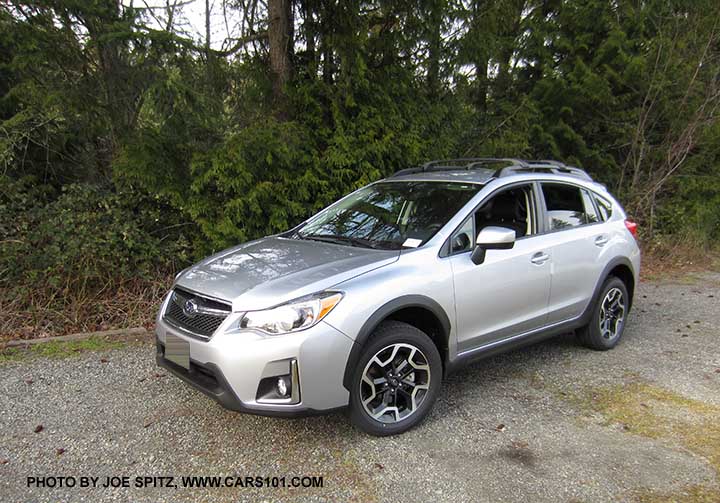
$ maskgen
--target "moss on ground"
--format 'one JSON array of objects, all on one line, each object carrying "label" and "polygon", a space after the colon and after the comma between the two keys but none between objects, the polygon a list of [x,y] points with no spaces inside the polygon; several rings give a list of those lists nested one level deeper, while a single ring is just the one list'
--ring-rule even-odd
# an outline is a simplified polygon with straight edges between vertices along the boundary
[{"label": "moss on ground", "polygon": [[[664,441],[674,446],[683,448],[707,460],[720,479],[720,407],[689,398],[644,382],[636,381],[625,385],[591,390],[571,398],[575,403],[587,411],[601,415],[608,425],[612,424],[621,425],[625,432]],[[633,496],[637,502],[674,502],[695,503],[716,502],[720,501],[720,489],[716,486],[694,485],[672,493],[662,493],[649,489],[634,492]]]},{"label": "moss on ground", "polygon": [[26,348],[13,347],[0,350],[0,364],[16,361],[20,361],[36,357],[59,358],[65,358],[74,356],[89,351],[104,351],[121,348],[126,346],[131,343],[125,341],[121,341],[98,337],[92,337],[87,339],[76,341],[55,341],[31,345]]},{"label": "moss on ground", "polygon": [[634,495],[634,499],[639,503],[717,503],[720,499],[720,492],[715,488],[710,488],[700,485],[695,485],[673,493],[664,494],[649,490],[637,491]]}]

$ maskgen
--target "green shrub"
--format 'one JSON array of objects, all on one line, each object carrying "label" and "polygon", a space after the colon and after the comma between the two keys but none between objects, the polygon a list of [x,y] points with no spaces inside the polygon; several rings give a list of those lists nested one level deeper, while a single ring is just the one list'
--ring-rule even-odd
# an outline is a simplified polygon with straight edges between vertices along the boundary
[{"label": "green shrub", "polygon": [[216,250],[240,242],[285,230],[307,216],[307,209],[318,189],[318,179],[313,176],[314,159],[309,139],[304,130],[291,122],[285,123],[269,120],[264,123],[244,129],[234,134],[214,150],[206,154],[196,154],[191,166],[193,178],[188,210],[192,218],[197,221],[211,248]]},{"label": "green shrub", "polygon": [[115,192],[107,188],[86,184],[65,185],[58,197],[42,204],[37,194],[44,192],[43,187],[3,181],[0,205],[4,218],[1,228],[0,285],[3,289],[33,288],[66,294],[93,291],[133,279],[147,279],[161,272],[169,272],[188,263],[190,259],[187,234],[192,227],[179,220],[176,214],[159,198],[132,191]]}]

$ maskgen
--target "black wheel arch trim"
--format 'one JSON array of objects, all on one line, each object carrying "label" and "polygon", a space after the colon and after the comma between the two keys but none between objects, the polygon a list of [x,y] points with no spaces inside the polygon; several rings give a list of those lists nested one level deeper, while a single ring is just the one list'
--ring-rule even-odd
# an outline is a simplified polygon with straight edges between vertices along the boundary
[{"label": "black wheel arch trim", "polygon": [[450,319],[442,306],[432,298],[422,295],[405,295],[390,301],[378,308],[365,322],[358,333],[347,360],[343,380],[343,386],[349,391],[351,387],[351,381],[355,366],[367,341],[379,324],[394,313],[406,308],[420,307],[429,310],[439,321],[443,331],[444,342],[447,347],[451,326]]},{"label": "black wheel arch trim", "polygon": [[[632,263],[627,257],[616,257],[607,264],[601,273],[592,295],[591,299],[580,318],[582,322],[581,324],[585,324],[589,322],[602,290],[603,285],[609,276],[612,270],[621,265],[628,267],[635,281],[635,271]],[[628,313],[632,307],[634,291],[634,287],[632,293],[628,291],[629,297],[630,295]],[[627,284],[626,287],[630,290]]]}]

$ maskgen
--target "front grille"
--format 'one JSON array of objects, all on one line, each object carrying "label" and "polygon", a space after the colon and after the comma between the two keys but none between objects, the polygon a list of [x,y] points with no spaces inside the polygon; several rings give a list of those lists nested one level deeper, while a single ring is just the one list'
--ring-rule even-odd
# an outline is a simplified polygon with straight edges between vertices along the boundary
[{"label": "front grille", "polygon": [[[177,288],[173,292],[164,315],[164,319],[177,327],[206,340],[211,336],[230,313],[231,309],[229,305]],[[191,309],[187,309],[188,301],[192,301]]]}]

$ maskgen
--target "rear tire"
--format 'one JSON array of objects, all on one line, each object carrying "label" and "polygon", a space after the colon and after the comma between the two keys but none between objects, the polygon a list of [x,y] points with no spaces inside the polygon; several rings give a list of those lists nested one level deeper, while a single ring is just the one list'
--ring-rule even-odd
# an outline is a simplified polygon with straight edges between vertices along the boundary
[{"label": "rear tire", "polygon": [[629,312],[629,297],[627,289],[623,281],[615,276],[609,276],[604,283],[595,305],[588,325],[577,330],[577,335],[582,344],[592,349],[605,351],[614,348],[622,337]]},{"label": "rear tire", "polygon": [[364,348],[354,370],[350,393],[350,418],[352,423],[364,432],[377,436],[387,436],[404,432],[420,423],[429,413],[440,391],[443,374],[441,357],[435,344],[424,332],[406,323],[395,321],[385,321],[379,325]]}]

